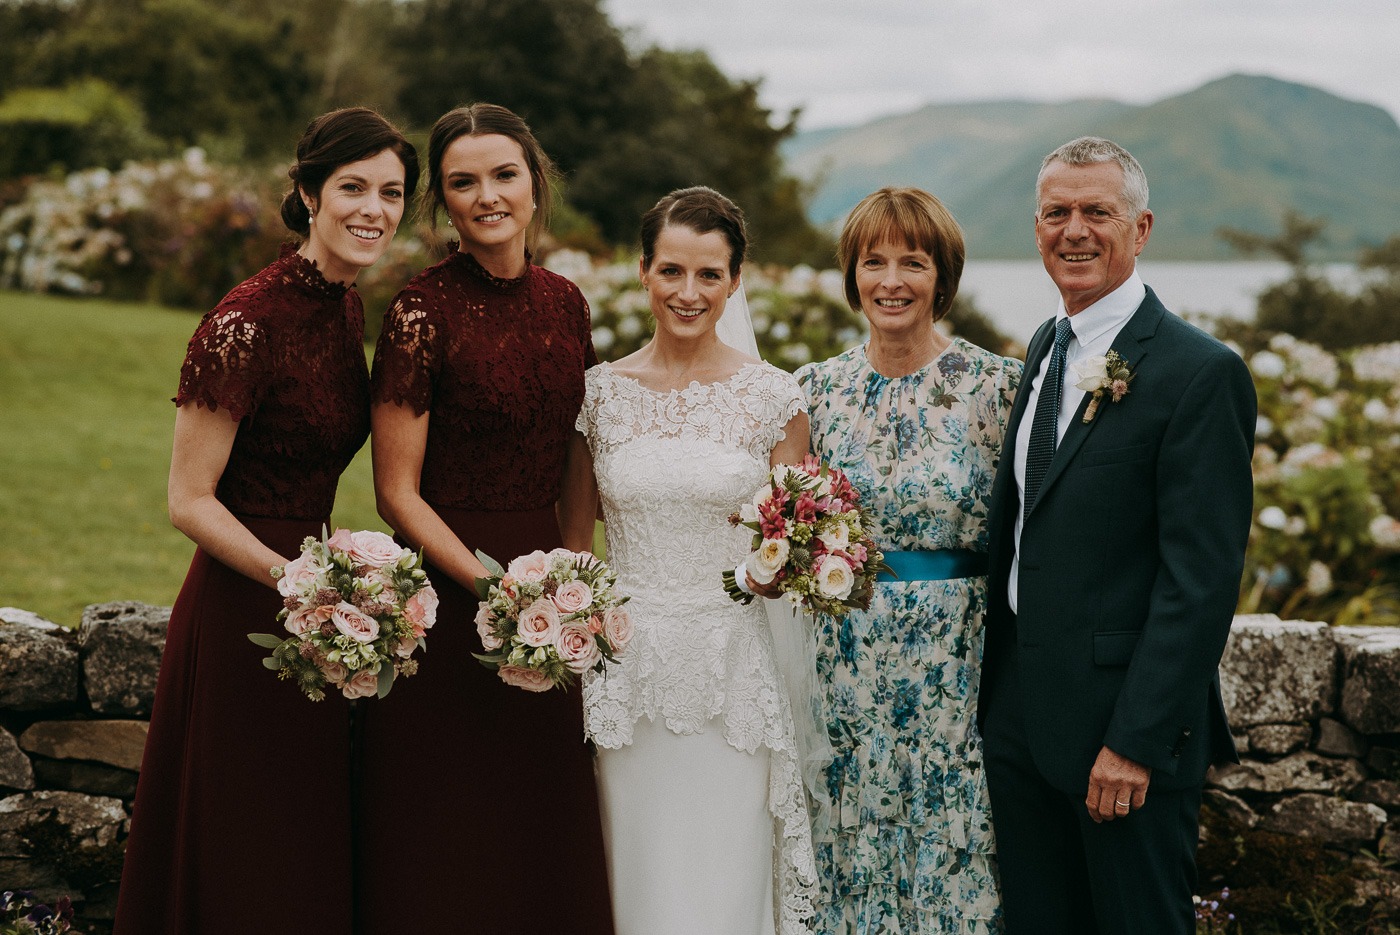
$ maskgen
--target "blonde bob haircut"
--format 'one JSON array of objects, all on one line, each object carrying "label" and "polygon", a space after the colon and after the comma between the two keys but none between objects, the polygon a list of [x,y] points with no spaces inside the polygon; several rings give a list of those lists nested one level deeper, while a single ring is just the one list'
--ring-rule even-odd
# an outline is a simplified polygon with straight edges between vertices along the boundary
[{"label": "blonde bob haircut", "polygon": [[934,322],[942,319],[952,306],[965,261],[965,242],[960,226],[943,204],[933,195],[921,189],[910,187],[884,187],[862,199],[846,218],[838,242],[838,260],[844,272],[844,290],[849,305],[856,312],[861,312],[861,303],[856,281],[856,269],[862,254],[882,242],[903,243],[912,248],[926,252],[933,259],[937,278],[932,312]]}]

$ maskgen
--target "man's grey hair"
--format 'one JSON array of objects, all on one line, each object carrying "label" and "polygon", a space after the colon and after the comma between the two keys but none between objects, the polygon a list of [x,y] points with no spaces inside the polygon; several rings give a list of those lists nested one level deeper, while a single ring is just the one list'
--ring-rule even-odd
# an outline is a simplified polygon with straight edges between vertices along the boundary
[{"label": "man's grey hair", "polygon": [[1121,168],[1123,175],[1122,195],[1134,220],[1147,210],[1149,191],[1145,174],[1140,164],[1127,150],[1107,139],[1085,136],[1063,144],[1044,158],[1036,180],[1036,209],[1038,214],[1043,180],[1052,163],[1059,162],[1071,166],[1082,166],[1113,161]]}]

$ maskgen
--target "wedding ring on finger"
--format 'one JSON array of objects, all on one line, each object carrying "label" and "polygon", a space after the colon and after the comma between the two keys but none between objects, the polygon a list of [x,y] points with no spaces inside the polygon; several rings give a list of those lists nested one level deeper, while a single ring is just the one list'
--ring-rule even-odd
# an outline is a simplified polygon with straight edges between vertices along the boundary
[{"label": "wedding ring on finger", "polygon": [[1131,807],[1129,802],[1114,799],[1116,800],[1114,802],[1116,809],[1123,810],[1130,810]]}]

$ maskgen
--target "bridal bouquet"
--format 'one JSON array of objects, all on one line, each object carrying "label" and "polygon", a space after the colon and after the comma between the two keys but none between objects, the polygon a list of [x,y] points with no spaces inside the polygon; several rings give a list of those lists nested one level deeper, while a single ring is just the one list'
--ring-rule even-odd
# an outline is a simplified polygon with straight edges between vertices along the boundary
[{"label": "bridal bouquet", "polygon": [[300,556],[282,568],[271,569],[285,604],[277,618],[293,636],[284,638],[271,634],[248,634],[253,643],[273,651],[263,664],[293,682],[313,701],[323,700],[327,683],[351,699],[387,695],[396,676],[416,673],[418,662],[410,658],[415,648],[425,647],[424,634],[435,622],[438,598],[421,566],[421,555],[400,546],[384,532],[338,530],[327,538],[324,528],[321,539],[306,537]]},{"label": "bridal bouquet", "polygon": [[[799,465],[779,465],[771,471],[767,482],[729,520],[731,524],[754,530],[752,549],[744,564],[749,576],[759,584],[775,583],[787,600],[815,612],[842,615],[850,607],[869,609],[876,574],[887,570],[882,553],[867,531],[873,523],[845,473],[808,456]],[[739,588],[732,570],[722,573],[723,586],[733,599],[747,604],[755,597]]]},{"label": "bridal bouquet", "polygon": [[476,581],[481,603],[475,622],[486,653],[474,656],[509,684],[540,693],[554,687],[566,687],[587,670],[602,671],[626,646],[632,636],[632,620],[622,605],[629,599],[616,593],[616,574],[597,557],[560,548],[550,552],[536,551],[515,559],[505,568],[478,550],[477,556],[492,574]]}]

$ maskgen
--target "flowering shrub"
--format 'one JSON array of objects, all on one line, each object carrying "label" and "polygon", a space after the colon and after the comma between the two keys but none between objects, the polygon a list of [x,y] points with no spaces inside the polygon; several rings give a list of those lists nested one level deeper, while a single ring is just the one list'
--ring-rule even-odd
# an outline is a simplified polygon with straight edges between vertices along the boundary
[{"label": "flowering shrub", "polygon": [[1248,359],[1261,404],[1254,457],[1255,510],[1240,608],[1242,612],[1268,611],[1287,618],[1321,619],[1338,623],[1400,624],[1400,433],[1400,342],[1357,349],[1337,355],[1287,335],[1278,335]]},{"label": "flowering shrub", "polygon": [[188,149],[181,159],[129,164],[115,172],[100,168],[73,173],[61,182],[36,182],[21,200],[0,212],[0,287],[32,291],[103,295],[205,309],[216,303],[227,290],[276,256],[277,244],[287,237],[279,216],[280,193],[272,179],[255,177],[207,162],[201,149]]}]

